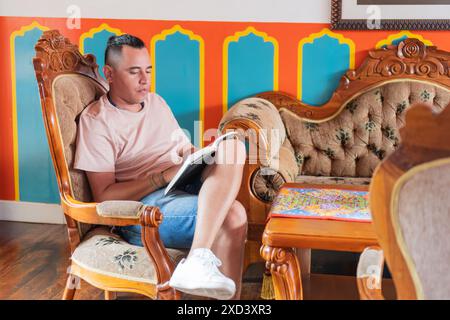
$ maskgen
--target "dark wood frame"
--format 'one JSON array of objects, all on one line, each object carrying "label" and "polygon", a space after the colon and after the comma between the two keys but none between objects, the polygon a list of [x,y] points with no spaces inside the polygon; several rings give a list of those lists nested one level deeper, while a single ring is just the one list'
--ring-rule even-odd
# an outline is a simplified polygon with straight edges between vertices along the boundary
[{"label": "dark wood frame", "polygon": [[75,200],[72,188],[68,166],[64,153],[64,147],[59,126],[56,108],[53,101],[53,82],[58,75],[75,74],[87,77],[107,92],[108,84],[102,79],[98,72],[98,66],[93,55],[81,55],[77,46],[73,44],[56,30],[45,31],[35,46],[36,56],[33,60],[41,101],[42,112],[51,155],[56,174],[63,211],[66,219],[71,253],[80,244],[81,240],[78,223],[97,225],[120,226],[142,224],[142,241],[147,252],[155,265],[157,277],[157,285],[153,285],[134,281],[123,280],[108,276],[97,274],[72,263],[71,269],[63,299],[73,299],[76,290],[71,284],[77,276],[104,290],[106,299],[113,298],[115,291],[130,291],[146,295],[152,298],[165,299],[179,299],[181,294],[168,286],[174,266],[159,236],[158,227],[162,221],[162,215],[157,207],[147,207],[139,219],[107,218],[99,216],[96,209],[96,203],[88,203]]},{"label": "dark wood frame", "polygon": [[[410,20],[401,19],[397,20],[391,19],[381,19],[380,28],[376,30],[450,30],[450,19]],[[331,29],[336,30],[368,30],[367,25],[367,20],[342,20],[342,0],[331,0]]]}]

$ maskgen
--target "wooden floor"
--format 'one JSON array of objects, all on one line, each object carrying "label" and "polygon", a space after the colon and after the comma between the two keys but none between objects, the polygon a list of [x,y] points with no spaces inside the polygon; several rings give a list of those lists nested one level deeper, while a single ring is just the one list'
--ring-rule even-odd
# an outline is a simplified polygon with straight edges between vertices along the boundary
[{"label": "wooden floor", "polygon": [[[69,264],[69,246],[65,226],[59,225],[36,224],[0,221],[0,299],[21,299],[34,300],[61,299],[67,275],[66,271]],[[309,280],[303,282],[305,299],[358,299],[355,277],[312,274]],[[261,284],[261,272],[263,268],[262,264],[252,266],[244,276],[244,282],[241,298],[245,300],[254,300],[259,299]],[[75,299],[103,299],[103,292],[85,282],[81,282],[81,289],[75,294]],[[395,296],[392,280],[385,280],[383,286],[386,297],[391,298]],[[147,299],[142,296],[128,293],[118,293],[118,299]],[[184,295],[182,299],[198,299],[198,297]]]}]

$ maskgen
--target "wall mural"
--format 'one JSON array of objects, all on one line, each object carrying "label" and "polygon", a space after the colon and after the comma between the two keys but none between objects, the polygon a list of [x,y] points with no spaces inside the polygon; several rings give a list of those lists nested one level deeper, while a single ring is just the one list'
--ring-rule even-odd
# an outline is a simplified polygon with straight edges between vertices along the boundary
[{"label": "wall mural", "polygon": [[331,32],[329,29],[324,29],[320,32],[312,35],[300,41],[298,52],[299,80],[298,93],[297,95],[299,99],[309,104],[318,106],[323,104],[329,100],[333,91],[338,87],[341,76],[349,69],[355,68],[355,46],[352,40],[344,38],[342,35]]},{"label": "wall mural", "polygon": [[273,37],[269,37],[266,33],[258,32],[254,27],[248,27],[245,31],[236,33],[235,35],[227,37],[224,42],[223,61],[223,77],[224,75],[223,87],[224,105],[223,103],[224,112],[235,103],[241,99],[255,94],[259,92],[274,90],[278,90],[278,43]]},{"label": "wall mural", "polygon": [[179,123],[180,127],[186,130],[194,144],[201,147],[202,126],[204,115],[204,43],[202,38],[176,24],[173,28],[164,31],[160,34],[153,37],[151,43],[151,53],[153,69],[152,72],[152,91],[157,93],[164,98],[172,110]]},{"label": "wall mural", "polygon": [[[443,50],[450,50],[450,40],[437,40],[447,38],[428,32],[373,32],[359,33],[330,31],[325,24],[312,24],[304,23],[291,25],[263,23],[249,25],[244,23],[183,22],[183,26],[169,21],[131,21],[90,19],[83,30],[66,30],[64,19],[54,18],[40,19],[38,24],[31,18],[16,19],[0,17],[9,46],[0,47],[0,61],[5,66],[11,66],[11,71],[0,74],[1,81],[9,88],[1,97],[0,120],[0,137],[13,137],[1,142],[4,146],[0,159],[0,200],[11,200],[50,203],[59,203],[58,189],[48,148],[32,61],[35,43],[45,29],[56,28],[69,37],[71,41],[78,44],[82,52],[96,54],[98,65],[103,66],[103,55],[108,37],[113,34],[130,33],[139,35],[149,47],[153,62],[152,91],[157,92],[168,102],[181,126],[188,130],[194,143],[201,146],[203,141],[194,141],[196,136],[202,136],[204,130],[216,127],[222,114],[238,100],[262,91],[279,90],[295,94],[307,103],[319,106],[329,99],[341,76],[349,68],[354,68],[370,49],[396,43],[406,37],[413,37],[423,40],[427,45],[438,44]],[[297,88],[297,92],[293,92],[285,87]],[[199,126],[199,120],[204,122],[205,127]]]},{"label": "wall mural", "polygon": [[55,203],[59,202],[58,188],[47,141],[40,103],[40,99],[32,61],[34,54],[34,45],[46,28],[35,23],[11,34],[11,75],[13,86],[12,94],[13,98],[14,158],[15,201]]},{"label": "wall mural", "polygon": [[87,32],[82,34],[79,41],[79,49],[82,54],[92,54],[96,57],[96,61],[99,66],[99,72],[102,77],[104,77],[103,69],[104,63],[104,54],[106,47],[107,41],[110,37],[114,35],[119,35],[123,33],[117,28],[112,28],[106,24],[101,24],[98,28],[94,28]]}]

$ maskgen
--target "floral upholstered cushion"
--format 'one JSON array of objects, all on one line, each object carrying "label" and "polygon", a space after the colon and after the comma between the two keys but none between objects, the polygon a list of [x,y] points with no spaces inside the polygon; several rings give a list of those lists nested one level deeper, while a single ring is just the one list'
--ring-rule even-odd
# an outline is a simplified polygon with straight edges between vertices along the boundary
[{"label": "floral upholstered cushion", "polygon": [[368,204],[368,192],[337,189],[303,189],[291,187],[282,187],[274,201],[270,212],[270,216],[274,216],[294,218],[309,218],[338,220],[364,222],[371,222],[371,216]]},{"label": "floral upholstered cushion", "polygon": [[[110,232],[104,228],[97,228],[88,233],[80,245],[76,248],[71,257],[72,261],[81,267],[90,271],[105,275],[127,280],[147,283],[156,284],[157,280],[155,266],[144,247],[135,246],[130,244],[123,240],[117,235]],[[172,249],[167,249],[170,257],[176,263],[185,255],[184,251]]]}]

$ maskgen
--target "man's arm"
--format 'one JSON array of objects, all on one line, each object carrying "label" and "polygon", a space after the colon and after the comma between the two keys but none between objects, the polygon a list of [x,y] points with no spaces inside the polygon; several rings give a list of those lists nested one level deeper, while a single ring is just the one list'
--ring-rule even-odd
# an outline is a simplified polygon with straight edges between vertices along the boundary
[{"label": "man's arm", "polygon": [[180,157],[181,156],[185,161],[187,157],[188,156],[193,153],[199,150],[200,149],[191,144],[188,144],[182,148],[179,153]]},{"label": "man's arm", "polygon": [[133,200],[138,201],[150,193],[165,186],[171,180],[178,170],[179,166],[175,166],[166,170],[162,173],[158,173],[148,177],[126,182],[116,182],[115,176],[115,172],[86,172],[93,196],[95,202],[102,202],[108,200]]}]

